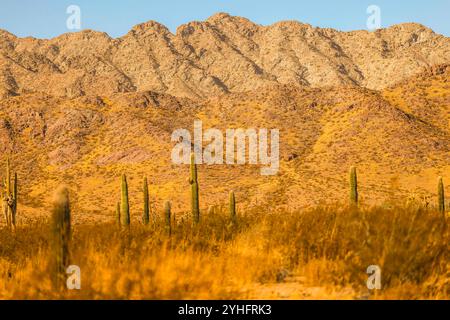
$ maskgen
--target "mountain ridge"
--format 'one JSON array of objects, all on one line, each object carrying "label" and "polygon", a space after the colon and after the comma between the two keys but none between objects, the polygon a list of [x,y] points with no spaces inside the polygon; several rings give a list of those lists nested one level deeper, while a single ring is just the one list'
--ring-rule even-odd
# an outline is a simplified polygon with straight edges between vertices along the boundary
[{"label": "mountain ridge", "polygon": [[149,21],[135,26],[126,34],[118,38],[111,38],[107,33],[89,30],[64,34],[51,39],[18,38],[6,31],[0,33],[0,98],[32,92],[41,92],[69,98],[92,94],[109,94],[150,90],[182,97],[203,98],[237,92],[256,90],[265,85],[278,83],[283,84],[294,83],[313,87],[351,85],[380,90],[419,72],[428,66],[450,62],[450,39],[437,34],[423,25],[412,23],[397,25],[373,32],[365,31],[349,31],[343,32],[327,28],[322,29],[296,21],[281,21],[268,26],[261,26],[245,18],[231,16],[224,13],[218,13],[203,21],[194,21],[179,26],[174,34],[165,26],[155,21]]},{"label": "mountain ridge", "polygon": [[[346,33],[363,32],[370,33],[375,32],[363,29],[349,30],[340,30],[335,28],[314,26],[311,24],[299,21],[294,19],[278,21],[267,25],[256,23],[247,18],[240,16],[234,16],[226,12],[218,12],[203,20],[193,20],[179,25],[176,29],[177,30],[192,23],[196,23],[213,22],[213,24],[218,21],[225,19],[229,19],[236,21],[246,22],[251,25],[265,28],[269,28],[279,24],[291,23],[308,27],[312,29],[316,29],[339,32],[340,33]],[[178,33],[176,30],[174,34],[166,25],[155,20],[149,20],[144,22],[133,25],[128,32],[120,36],[114,37],[105,32],[93,29],[85,29],[78,31],[65,33],[48,38],[42,38],[31,36],[26,36],[20,37],[11,32],[6,29],[0,29],[0,36],[2,33],[18,39],[28,39],[46,41],[53,40],[65,35],[87,32],[85,33],[96,33],[105,35],[112,40],[117,40],[122,38],[135,29],[141,29],[145,26],[154,26],[166,30],[174,36]],[[432,29],[420,23],[412,22],[404,22],[391,25],[380,29],[376,32],[393,29],[393,28],[412,27],[416,29],[427,29],[438,35],[442,35],[433,31]]]}]

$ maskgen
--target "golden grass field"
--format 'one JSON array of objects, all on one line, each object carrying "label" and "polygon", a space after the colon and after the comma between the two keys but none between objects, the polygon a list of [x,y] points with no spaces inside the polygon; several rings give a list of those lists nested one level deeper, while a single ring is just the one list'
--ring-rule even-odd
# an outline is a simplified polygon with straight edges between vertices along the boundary
[{"label": "golden grass field", "polygon": [[[128,230],[115,225],[113,215],[110,224],[74,225],[70,248],[70,263],[81,267],[81,290],[63,290],[59,292],[52,289],[49,267],[52,252],[50,248],[50,223],[43,220],[20,226],[13,232],[5,228],[0,229],[0,299],[450,299],[449,231],[448,226],[449,217],[411,203],[400,207],[386,205],[359,209],[338,205],[290,212],[282,210],[272,211],[258,207],[238,211],[238,223],[233,227],[224,208],[208,214],[202,213],[200,225],[193,227],[189,214],[174,211],[171,237],[166,234],[162,213],[153,212],[151,225],[133,223]],[[369,291],[366,286],[368,276],[366,272],[368,265],[377,265],[381,267],[382,290]]]}]

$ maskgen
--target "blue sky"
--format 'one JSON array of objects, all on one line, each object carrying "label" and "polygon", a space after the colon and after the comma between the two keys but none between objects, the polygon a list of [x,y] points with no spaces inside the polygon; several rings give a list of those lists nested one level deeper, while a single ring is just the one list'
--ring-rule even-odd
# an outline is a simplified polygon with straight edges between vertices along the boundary
[{"label": "blue sky", "polygon": [[366,29],[366,8],[372,4],[380,6],[382,27],[405,22],[416,22],[421,23],[446,36],[450,36],[450,0],[390,0],[336,0],[279,0],[273,1],[261,0],[126,0],[0,0],[0,29],[5,29],[21,37],[30,36],[41,38],[50,38],[69,31],[66,26],[67,15],[66,8],[71,4],[81,7],[82,29],[92,29],[105,32],[114,37],[123,36],[133,25],[150,20],[155,20],[164,24],[173,31],[181,24],[194,20],[203,20],[217,12],[227,12],[233,15],[244,16],[257,23],[265,25],[281,20],[297,20],[321,27],[328,27],[344,30]]}]

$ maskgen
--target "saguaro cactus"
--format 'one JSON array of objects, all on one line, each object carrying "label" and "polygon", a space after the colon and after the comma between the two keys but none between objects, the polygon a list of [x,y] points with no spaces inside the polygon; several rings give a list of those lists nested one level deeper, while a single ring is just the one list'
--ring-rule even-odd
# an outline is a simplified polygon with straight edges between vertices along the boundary
[{"label": "saguaro cactus", "polygon": [[143,191],[144,202],[143,215],[143,224],[148,226],[150,218],[149,215],[149,200],[148,183],[147,178],[144,178]]},{"label": "saguaro cactus", "polygon": [[191,175],[189,181],[191,185],[191,210],[193,218],[194,223],[197,224],[200,220],[199,199],[199,190],[197,172],[197,167],[195,161],[195,154],[191,153],[190,173]]},{"label": "saguaro cactus", "polygon": [[438,179],[438,207],[440,212],[444,214],[445,212],[445,197],[444,188],[443,179],[444,178],[440,177]]},{"label": "saguaro cactus", "polygon": [[355,167],[353,165],[350,170],[350,201],[352,205],[357,205],[358,203],[358,191],[357,176],[357,172]]},{"label": "saguaro cactus", "polygon": [[229,209],[231,221],[234,223],[236,222],[236,210],[235,195],[233,191],[232,190],[229,194]]},{"label": "saguaro cactus", "polygon": [[129,208],[128,189],[127,178],[125,174],[122,175],[121,194],[121,213],[120,211],[121,224],[124,226],[129,226],[130,224],[130,212]]},{"label": "saguaro cactus", "polygon": [[69,196],[67,188],[62,187],[57,190],[55,195],[53,212],[52,213],[52,229],[53,243],[52,241],[53,249],[54,285],[56,285],[59,289],[64,282],[66,269],[69,264],[69,245],[71,234],[71,218]]},{"label": "saguaro cactus", "polygon": [[4,180],[4,188],[5,190],[3,194],[2,205],[3,203],[3,210],[6,222],[8,227],[15,227],[16,223],[17,204],[18,188],[17,186],[18,182],[17,173],[14,174],[14,179],[12,187],[11,184],[11,177],[10,162],[9,157],[6,162],[6,176]]},{"label": "saguaro cactus", "polygon": [[171,234],[172,229],[171,226],[171,203],[168,201],[166,201],[164,205],[165,224],[166,233],[170,236]]}]

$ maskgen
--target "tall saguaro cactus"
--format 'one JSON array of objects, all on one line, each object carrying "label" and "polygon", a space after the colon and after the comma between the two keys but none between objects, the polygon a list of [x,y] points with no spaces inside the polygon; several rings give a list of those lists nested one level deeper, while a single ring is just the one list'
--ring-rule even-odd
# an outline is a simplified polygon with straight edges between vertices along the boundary
[{"label": "tall saguaro cactus", "polygon": [[172,231],[171,224],[171,203],[168,201],[166,201],[164,205],[165,224],[166,233],[170,236]]},{"label": "tall saguaro cactus", "polygon": [[125,174],[122,175],[121,192],[121,213],[120,211],[121,224],[124,226],[129,226],[130,224],[130,215],[129,204],[128,191],[128,187],[127,178]]},{"label": "tall saguaro cactus", "polygon": [[55,195],[54,204],[52,215],[52,234],[53,240],[52,244],[53,252],[53,277],[54,284],[59,290],[63,284],[67,268],[69,264],[69,244],[71,236],[71,217],[69,195],[67,188],[62,187],[57,190]]},{"label": "tall saguaro cactus", "polygon": [[149,201],[148,182],[146,177],[144,178],[143,189],[144,204],[143,213],[143,223],[144,225],[148,225],[150,220],[149,211]]},{"label": "tall saguaro cactus", "polygon": [[6,176],[4,180],[4,191],[2,199],[3,209],[4,216],[8,227],[15,227],[16,223],[17,204],[18,190],[18,180],[17,173],[14,173],[14,178],[12,186],[11,183],[11,173],[10,162],[9,157],[6,162]]},{"label": "tall saguaro cactus", "polygon": [[353,165],[350,170],[350,203],[353,205],[357,205],[358,203],[358,190],[357,173],[356,169]]},{"label": "tall saguaro cactus", "polygon": [[444,178],[440,177],[438,179],[438,207],[440,212],[444,214],[445,212],[445,197],[444,188],[443,179]]},{"label": "tall saguaro cactus", "polygon": [[229,209],[231,221],[234,223],[236,222],[236,208],[235,195],[233,191],[232,190],[229,194]]},{"label": "tall saguaro cactus", "polygon": [[197,167],[195,161],[195,154],[191,152],[191,156],[190,161],[191,159],[190,168],[190,177],[189,182],[191,186],[191,210],[193,218],[193,220],[195,224],[199,223],[200,219],[199,200],[199,188],[198,184]]}]

